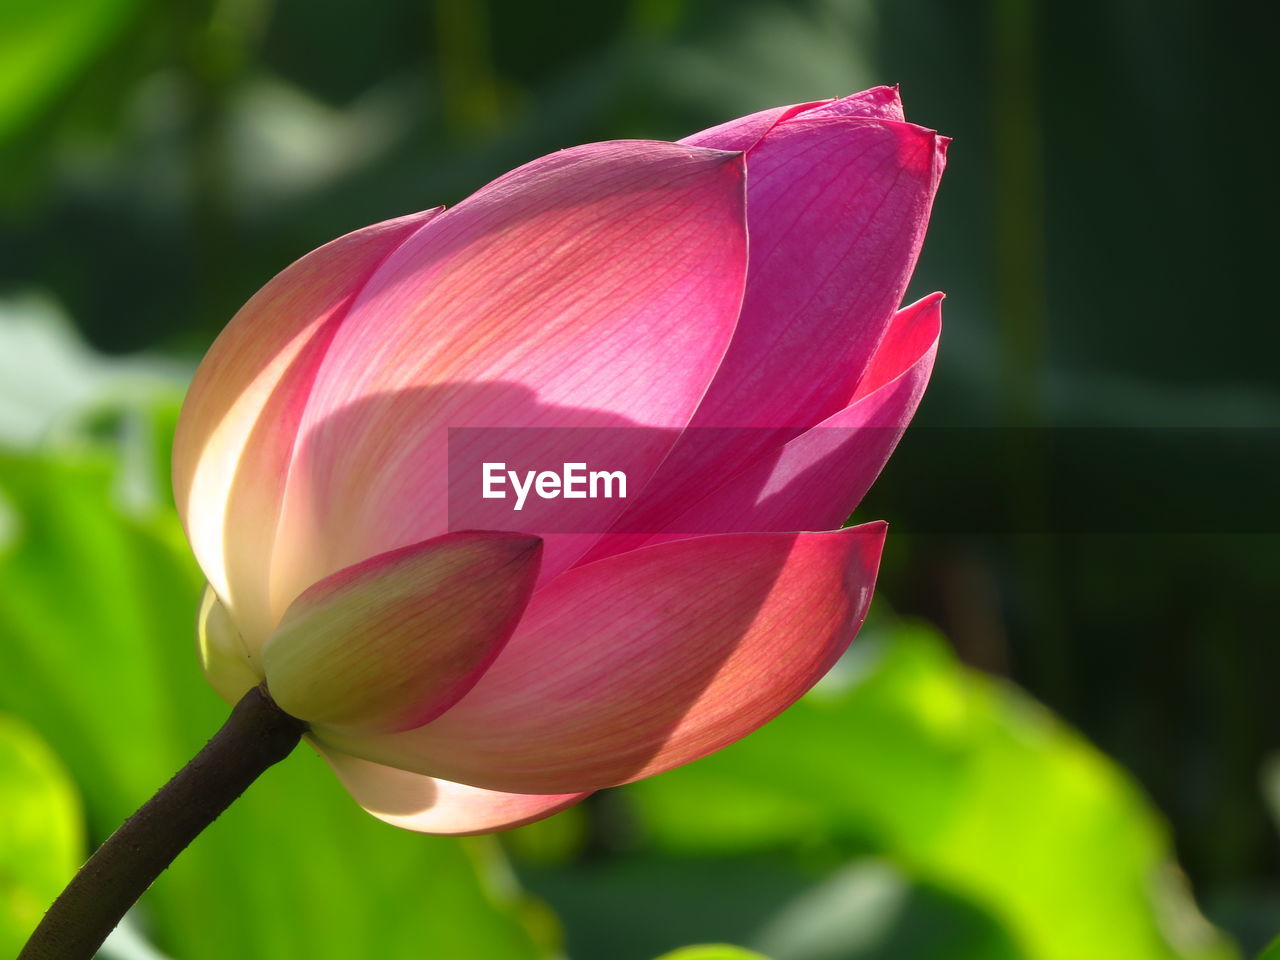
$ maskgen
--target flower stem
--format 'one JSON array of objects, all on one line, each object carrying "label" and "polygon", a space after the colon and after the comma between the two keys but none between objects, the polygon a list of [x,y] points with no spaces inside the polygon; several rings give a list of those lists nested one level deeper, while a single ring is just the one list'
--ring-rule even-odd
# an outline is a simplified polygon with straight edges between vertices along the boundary
[{"label": "flower stem", "polygon": [[46,913],[17,960],[90,960],[121,918],[173,859],[269,767],[286,757],[298,743],[306,724],[281,710],[263,688],[253,688],[235,706],[225,724],[198,754],[130,818],[93,854]]}]

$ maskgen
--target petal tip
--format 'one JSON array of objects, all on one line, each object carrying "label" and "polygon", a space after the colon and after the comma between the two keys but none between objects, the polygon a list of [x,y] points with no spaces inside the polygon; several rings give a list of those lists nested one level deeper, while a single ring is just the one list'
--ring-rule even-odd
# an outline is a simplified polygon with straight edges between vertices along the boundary
[{"label": "petal tip", "polygon": [[843,528],[840,532],[850,535],[858,535],[876,539],[882,544],[887,536],[889,525],[888,521],[882,520],[875,520],[859,524],[855,526]]}]

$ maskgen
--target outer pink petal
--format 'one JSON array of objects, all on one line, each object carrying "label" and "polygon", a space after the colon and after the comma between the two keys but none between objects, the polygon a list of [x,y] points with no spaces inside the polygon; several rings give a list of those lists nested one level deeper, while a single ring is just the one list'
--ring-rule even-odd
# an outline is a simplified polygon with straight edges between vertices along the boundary
[{"label": "outer pink petal", "polygon": [[[274,598],[279,607],[311,581],[363,557],[438,534],[446,528],[446,427],[587,427],[600,431],[596,455],[601,464],[627,464],[629,478],[642,483],[668,451],[714,374],[736,322],[745,275],[744,172],[740,155],[654,142],[613,142],[566,150],[517,169],[440,216],[395,252],[366,286],[325,356],[302,424],[306,442],[292,470],[282,539],[293,549],[275,565]],[[585,545],[548,542],[544,575],[564,566]],[[620,502],[595,500],[602,530]]]},{"label": "outer pink petal", "polygon": [[392,736],[359,738],[320,736],[327,745],[379,762],[497,790],[550,793],[591,790],[647,776],[699,758],[746,735],[788,707],[829,669],[860,627],[870,599],[886,526],[880,523],[828,533],[722,535],[688,539],[641,549],[569,571],[536,594],[516,635],[488,673],[452,710],[425,727]]},{"label": "outer pink petal", "polygon": [[806,120],[824,117],[861,117],[900,121],[904,119],[903,108],[896,85],[894,86],[881,86],[862,91],[843,98],[814,105],[801,114]]},{"label": "outer pink petal", "polygon": [[778,126],[749,156],[750,185],[748,213],[752,244],[747,289],[739,326],[725,361],[697,414],[702,425],[808,426],[838,409],[851,396],[902,297],[919,251],[942,164],[941,140],[934,132],[905,123],[862,119],[797,119]]},{"label": "outer pink petal", "polygon": [[286,712],[313,725],[331,725],[368,732],[390,732],[419,726],[443,712],[463,695],[493,661],[514,630],[531,595],[538,571],[542,543],[536,537],[502,532],[469,531],[450,534],[379,555],[335,573],[308,588],[291,604],[261,652],[262,669],[274,699]]},{"label": "outer pink petal", "polygon": [[680,143],[723,150],[746,151],[752,148],[772,129],[780,122],[807,111],[832,103],[829,99],[806,103],[776,107],[731,120],[683,138]]},{"label": "outer pink petal", "polygon": [[669,535],[653,538],[659,541],[682,535],[740,531],[777,531],[834,528],[845,522],[882,470],[907,427],[923,395],[934,363],[941,326],[941,294],[934,294],[898,312],[879,347],[851,404],[773,452],[761,458],[668,522]]},{"label": "outer pink petal", "polygon": [[751,149],[775,126],[797,116],[807,118],[836,117],[860,117],[903,121],[902,105],[896,86],[879,86],[838,99],[775,107],[729,121],[683,138],[680,143],[724,150],[745,151]]},{"label": "outer pink petal", "polygon": [[617,527],[619,531],[659,530],[658,512],[703,493],[708,475],[729,475],[812,425],[839,411],[856,391],[900,301],[919,252],[942,165],[944,141],[933,132],[900,121],[797,117],[778,124],[748,156],[749,186],[750,269],[742,314],[730,348],[690,426],[695,427],[752,427],[748,432],[723,431],[717,439],[700,430],[681,443]]},{"label": "outer pink petal", "polygon": [[[752,239],[749,279],[739,328],[721,370],[699,412],[699,419],[712,424],[808,425],[838,408],[852,394],[903,295],[920,249],[943,164],[944,140],[932,131],[906,123],[856,118],[796,119],[781,125],[750,154],[749,226]],[[781,386],[759,410],[760,387]]]},{"label": "outer pink petal", "polygon": [[299,420],[320,359],[360,288],[390,251],[440,211],[434,210],[368,227],[332,241],[283,270],[244,306],[218,338],[199,367],[185,401],[174,441],[173,479],[176,502],[194,552],[212,586],[255,650],[271,626],[266,600],[267,575],[279,508]]},{"label": "outer pink petal", "polygon": [[517,794],[486,790],[377,764],[333,750],[320,749],[321,754],[356,801],[370,814],[396,827],[437,835],[470,835],[509,829],[547,817],[583,799],[588,794],[576,793],[556,795]]},{"label": "outer pink petal", "polygon": [[[681,478],[682,488],[701,491],[700,495],[656,503],[643,515],[648,526],[635,526],[603,536],[583,562],[590,562],[650,543],[712,533],[833,529],[844,523],[882,470],[915,412],[930,377],[940,332],[942,294],[934,294],[898,311],[849,405],[793,439],[758,456],[737,473],[726,477],[714,463],[694,476]],[[707,444],[719,442],[719,431],[707,431]]]}]

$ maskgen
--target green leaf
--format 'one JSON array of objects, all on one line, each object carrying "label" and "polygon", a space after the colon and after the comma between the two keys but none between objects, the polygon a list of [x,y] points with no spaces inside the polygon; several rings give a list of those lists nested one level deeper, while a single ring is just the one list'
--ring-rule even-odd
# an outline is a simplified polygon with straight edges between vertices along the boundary
[{"label": "green leaf", "polygon": [[770,960],[762,954],[735,946],[723,944],[709,944],[684,947],[665,954],[656,960]]},{"label": "green leaf", "polygon": [[799,894],[773,915],[755,937],[755,942],[778,960],[920,960],[925,957],[946,960],[1021,960],[1023,954],[1005,930],[982,908],[942,888],[914,881],[899,868],[885,860],[863,859],[848,866]]},{"label": "green leaf", "polygon": [[[961,667],[937,636],[912,627],[875,641],[867,638],[829,681],[787,713],[749,738],[703,761],[629,788],[649,832],[662,849],[682,855],[733,855],[782,849],[880,853],[907,872],[908,876],[984,910],[1030,960],[1207,960],[1234,956],[1234,952],[1197,912],[1176,871],[1164,825],[1122,771],[1072,731],[1019,692]],[[949,957],[947,952],[920,952],[909,957]]]},{"label": "green leaf", "polygon": [[82,858],[83,840],[80,805],[67,772],[50,748],[28,725],[14,717],[0,714],[0,956],[15,956],[49,904],[74,873]]},{"label": "green leaf", "polygon": [[[120,466],[110,450],[88,447],[62,457],[0,454],[0,663],[0,705],[37,724],[69,766],[84,794],[92,837],[99,842],[199,749],[228,713],[198,673],[192,628],[201,582],[171,511],[126,495]],[[558,935],[554,918],[520,891],[493,841],[429,838],[386,827],[357,808],[317,757],[302,749],[268,773],[181,856],[142,899],[139,919],[146,934],[163,952],[189,960],[261,955],[276,960],[412,956],[528,960],[549,954]]]},{"label": "green leaf", "polygon": [[138,0],[6,0],[0,7],[0,140],[17,131],[70,82],[108,42],[112,40],[138,7]]},{"label": "green leaf", "polygon": [[1258,958],[1258,960],[1280,960],[1280,937],[1277,937],[1263,952]]}]

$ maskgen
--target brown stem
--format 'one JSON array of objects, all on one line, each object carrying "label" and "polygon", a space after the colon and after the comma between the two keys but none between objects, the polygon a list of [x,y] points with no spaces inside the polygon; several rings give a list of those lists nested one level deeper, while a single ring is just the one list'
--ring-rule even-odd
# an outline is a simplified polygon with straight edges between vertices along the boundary
[{"label": "brown stem", "polygon": [[46,913],[17,960],[90,960],[127,911],[175,857],[269,767],[286,757],[299,742],[306,724],[283,712],[261,687],[246,692],[223,726],[198,754],[132,816],[93,854]]}]

